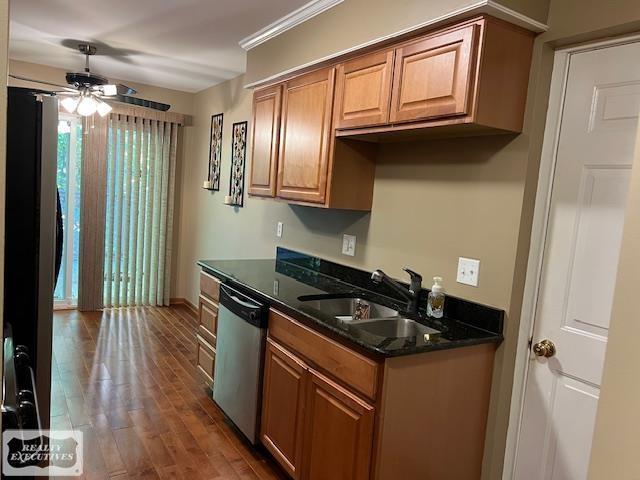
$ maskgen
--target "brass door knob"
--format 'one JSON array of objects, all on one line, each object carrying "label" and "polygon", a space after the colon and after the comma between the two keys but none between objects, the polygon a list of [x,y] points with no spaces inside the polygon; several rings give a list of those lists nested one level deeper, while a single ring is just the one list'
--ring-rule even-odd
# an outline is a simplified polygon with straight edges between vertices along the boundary
[{"label": "brass door knob", "polygon": [[549,358],[555,355],[556,351],[555,345],[551,340],[545,339],[533,345],[533,351],[536,356],[544,357]]}]

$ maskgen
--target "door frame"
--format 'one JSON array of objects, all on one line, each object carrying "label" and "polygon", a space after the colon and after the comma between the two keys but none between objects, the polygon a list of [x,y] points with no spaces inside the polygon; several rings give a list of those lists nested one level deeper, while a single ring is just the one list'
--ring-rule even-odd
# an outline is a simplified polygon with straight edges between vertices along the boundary
[{"label": "door frame", "polygon": [[545,247],[548,228],[553,181],[557,160],[557,153],[570,63],[572,55],[614,46],[640,42],[640,33],[555,50],[547,114],[541,155],[525,283],[516,351],[515,364],[502,480],[510,480],[514,478],[524,407],[525,391],[530,365],[530,347],[533,337]]}]

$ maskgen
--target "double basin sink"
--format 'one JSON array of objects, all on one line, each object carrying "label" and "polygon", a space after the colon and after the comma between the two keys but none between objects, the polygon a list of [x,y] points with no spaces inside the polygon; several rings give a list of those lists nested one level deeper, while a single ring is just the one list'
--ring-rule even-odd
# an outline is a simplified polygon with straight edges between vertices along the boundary
[{"label": "double basin sink", "polygon": [[323,314],[334,317],[342,326],[350,330],[358,330],[382,338],[403,338],[418,337],[426,341],[433,340],[440,332],[408,318],[403,317],[397,310],[359,297],[339,297],[330,295],[304,296],[299,298],[306,306]]}]

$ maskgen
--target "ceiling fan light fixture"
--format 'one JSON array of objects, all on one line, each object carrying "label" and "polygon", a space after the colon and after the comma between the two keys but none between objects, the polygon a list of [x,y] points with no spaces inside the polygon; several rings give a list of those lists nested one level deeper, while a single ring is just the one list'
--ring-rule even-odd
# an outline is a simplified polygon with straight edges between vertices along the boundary
[{"label": "ceiling fan light fixture", "polygon": [[112,109],[112,107],[107,103],[103,101],[98,101],[97,107],[97,111],[100,116],[103,117],[110,113]]},{"label": "ceiling fan light fixture", "polygon": [[113,96],[117,95],[117,86],[113,84],[107,84],[102,86],[102,90],[104,95],[107,96]]},{"label": "ceiling fan light fixture", "polygon": [[98,107],[98,103],[94,97],[90,96],[83,96],[77,106],[77,113],[82,116],[90,116],[96,113]]},{"label": "ceiling fan light fixture", "polygon": [[78,97],[66,97],[60,102],[63,107],[66,111],[70,113],[74,113],[77,107],[80,100]]}]

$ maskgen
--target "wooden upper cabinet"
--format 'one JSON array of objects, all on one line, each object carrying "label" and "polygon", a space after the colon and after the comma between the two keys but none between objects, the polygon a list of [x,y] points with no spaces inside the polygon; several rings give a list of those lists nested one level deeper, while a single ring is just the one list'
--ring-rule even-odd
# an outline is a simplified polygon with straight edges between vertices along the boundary
[{"label": "wooden upper cabinet", "polygon": [[283,78],[280,83],[256,91],[254,98],[252,159],[248,191],[253,196],[275,197],[293,203],[317,207],[369,211],[372,205],[377,150],[376,143],[409,139],[491,134],[522,131],[534,34],[520,27],[487,15],[479,15],[447,27],[367,53],[345,55],[342,61],[320,69]]},{"label": "wooden upper cabinet", "polygon": [[326,194],[330,146],[332,135],[331,123],[335,74],[334,67],[305,74],[284,83],[279,153],[277,189],[277,196],[286,199],[315,203],[325,203]]},{"label": "wooden upper cabinet", "polygon": [[335,110],[335,128],[360,127],[387,123],[389,119],[389,108],[393,70],[394,50],[372,53],[341,64],[337,67],[336,79]]},{"label": "wooden upper cabinet", "polygon": [[261,424],[261,438],[264,445],[292,478],[296,479],[300,478],[300,469],[303,437],[305,396],[306,392],[307,367],[301,360],[268,338],[265,354],[265,364],[263,388],[263,404]]},{"label": "wooden upper cabinet", "polygon": [[396,50],[396,56],[390,117],[391,123],[467,114],[469,107],[470,91],[473,81],[473,68],[477,42],[476,35],[477,25],[471,24],[458,29],[427,37],[419,41],[402,46]]},{"label": "wooden upper cabinet", "polygon": [[276,183],[279,137],[282,87],[279,85],[255,91],[253,100],[252,159],[248,193],[252,195],[274,197],[276,192]]},{"label": "wooden upper cabinet", "polygon": [[373,443],[374,407],[326,377],[309,369],[310,384],[307,402],[306,425],[304,439],[304,473],[302,478],[306,480],[364,480],[370,478],[371,460]]}]

